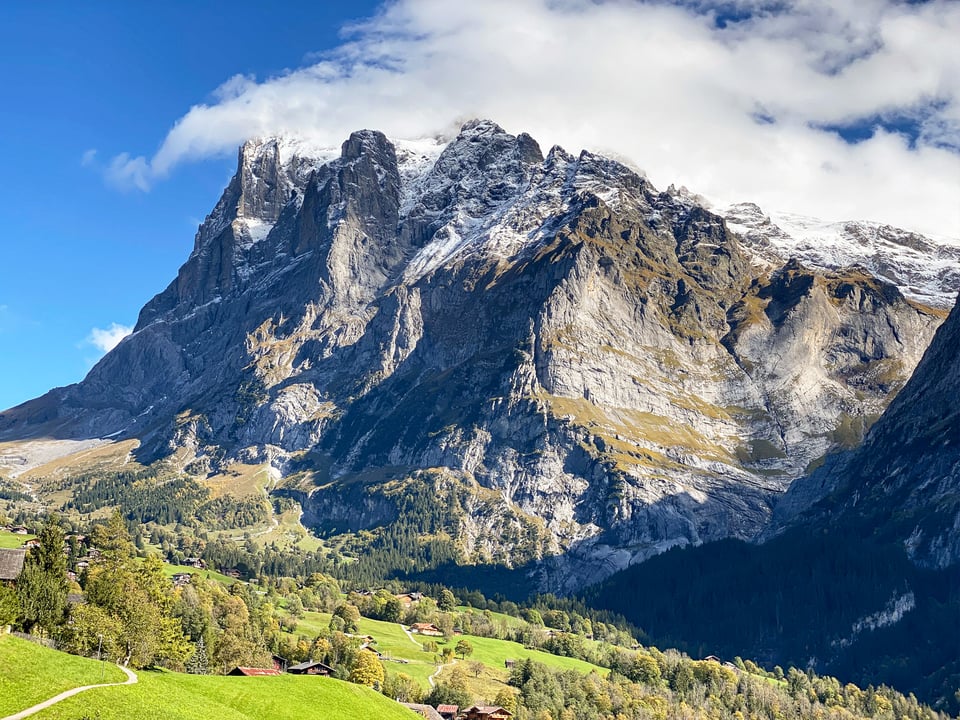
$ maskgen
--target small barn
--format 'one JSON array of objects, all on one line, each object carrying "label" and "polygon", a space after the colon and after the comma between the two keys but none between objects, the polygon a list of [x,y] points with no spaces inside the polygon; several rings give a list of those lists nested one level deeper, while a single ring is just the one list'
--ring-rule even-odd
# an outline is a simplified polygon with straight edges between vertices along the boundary
[{"label": "small barn", "polygon": [[26,551],[22,549],[0,549],[0,583],[11,585],[15,585],[19,576],[22,571],[26,554]]},{"label": "small barn", "polygon": [[330,676],[333,672],[333,668],[319,661],[306,661],[295,665],[292,665],[287,668],[287,672],[293,674],[302,674],[313,675]]},{"label": "small barn", "polygon": [[420,715],[427,720],[443,720],[443,718],[434,707],[425,704],[405,703],[401,703],[401,704]]},{"label": "small barn", "polygon": [[437,705],[437,711],[443,720],[454,720],[458,717],[459,709],[458,705],[444,704]]}]

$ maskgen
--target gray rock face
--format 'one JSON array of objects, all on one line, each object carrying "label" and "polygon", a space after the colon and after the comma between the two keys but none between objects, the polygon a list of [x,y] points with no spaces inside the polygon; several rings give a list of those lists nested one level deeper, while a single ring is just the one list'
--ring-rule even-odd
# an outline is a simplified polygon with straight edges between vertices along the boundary
[{"label": "gray rock face", "polygon": [[[778,505],[769,536],[792,523],[840,522],[858,525],[902,542],[911,558],[920,566],[941,569],[960,562],[960,369],[960,301],[940,328],[909,382],[856,450],[838,457],[810,477],[797,481]],[[829,501],[817,505],[825,496]]]},{"label": "gray rock face", "polygon": [[[199,466],[215,469],[231,457],[268,461],[283,474],[308,455],[316,461],[317,490],[302,490],[308,520],[342,520],[344,481],[375,477],[383,468],[418,479],[428,470],[471,488],[475,499],[463,512],[459,541],[464,560],[537,560],[543,588],[570,590],[675,545],[754,535],[766,524],[773,500],[811,464],[836,447],[855,444],[912,372],[943,316],[905,300],[897,289],[860,271],[814,272],[795,262],[762,269],[724,222],[688,196],[659,191],[620,163],[586,152],[574,157],[556,146],[545,155],[529,135],[512,136],[488,121],[473,121],[445,148],[391,142],[378,132],[354,132],[336,158],[299,155],[280,139],[245,143],[236,175],[198,232],[194,250],[171,285],[143,308],[135,332],[96,365],[84,381],[0,415],[0,436],[138,437],[145,460],[188,447]],[[387,521],[390,512],[372,502],[349,520],[359,528]]]}]

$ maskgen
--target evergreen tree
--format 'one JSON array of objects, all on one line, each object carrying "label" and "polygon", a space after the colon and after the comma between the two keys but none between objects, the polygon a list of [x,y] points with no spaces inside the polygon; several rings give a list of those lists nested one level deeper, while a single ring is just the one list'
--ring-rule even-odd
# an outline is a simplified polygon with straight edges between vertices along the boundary
[{"label": "evergreen tree", "polygon": [[209,665],[205,642],[202,634],[196,644],[194,653],[186,665],[186,669],[188,673],[193,674],[205,675],[209,674]]},{"label": "evergreen tree", "polygon": [[66,558],[64,554],[64,532],[56,515],[49,515],[39,535],[40,545],[32,549],[27,557],[17,585],[17,591],[24,627],[29,630],[36,627],[49,635],[54,633],[63,622],[66,614],[68,587],[66,573]]}]

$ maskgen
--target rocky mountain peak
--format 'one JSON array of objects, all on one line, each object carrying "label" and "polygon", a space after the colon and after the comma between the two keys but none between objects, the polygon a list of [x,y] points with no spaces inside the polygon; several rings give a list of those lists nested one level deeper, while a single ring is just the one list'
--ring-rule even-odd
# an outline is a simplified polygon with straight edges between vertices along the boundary
[{"label": "rocky mountain peak", "polygon": [[[392,514],[376,478],[453,484],[465,493],[456,541],[464,559],[541,563],[543,588],[570,589],[669,547],[729,536],[750,537],[765,525],[773,499],[832,448],[856,444],[915,366],[941,318],[860,270],[822,271],[796,263],[758,264],[739,234],[689,192],[661,192],[623,163],[586,151],[573,155],[555,146],[545,159],[535,140],[481,120],[468,122],[451,142],[390,140],[376,130],[357,131],[338,149],[316,148],[300,138],[250,140],[240,151],[237,172],[199,231],[195,248],[171,284],[143,308],[134,334],[100,361],[83,382],[0,416],[0,438],[54,432],[74,438],[136,438],[143,462],[162,461],[203,478],[216,478],[235,463],[264,463],[303,504],[308,522],[374,527]],[[342,497],[351,492],[368,493],[351,506]]]}]

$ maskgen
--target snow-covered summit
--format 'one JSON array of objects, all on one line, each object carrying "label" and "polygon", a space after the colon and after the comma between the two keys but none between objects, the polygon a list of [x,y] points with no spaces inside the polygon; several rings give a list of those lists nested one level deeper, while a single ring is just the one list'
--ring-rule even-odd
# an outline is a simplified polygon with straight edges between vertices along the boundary
[{"label": "snow-covered summit", "polygon": [[960,239],[928,236],[876,222],[862,221],[831,222],[785,212],[765,213],[754,203],[738,203],[721,210],[729,228],[740,235],[759,260],[779,265],[791,256],[814,268],[832,270],[859,265],[876,276],[894,284],[909,298],[936,307],[947,308],[952,306],[960,288]]}]

